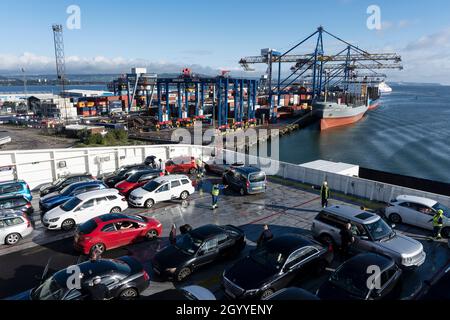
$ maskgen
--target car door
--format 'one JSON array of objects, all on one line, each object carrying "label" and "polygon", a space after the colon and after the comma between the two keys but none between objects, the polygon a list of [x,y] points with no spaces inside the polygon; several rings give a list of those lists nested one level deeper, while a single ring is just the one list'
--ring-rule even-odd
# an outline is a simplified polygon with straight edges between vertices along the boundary
[{"label": "car door", "polygon": [[182,184],[181,184],[180,180],[174,180],[170,182],[171,196],[172,199],[176,199],[180,197],[182,191],[181,188]]},{"label": "car door", "polygon": [[376,289],[372,292],[371,297],[372,299],[377,300],[386,299],[384,298],[394,299],[399,298],[395,296],[395,289],[398,283],[398,278],[400,275],[398,266],[394,265],[394,266],[387,270],[382,273],[380,277],[380,289]]},{"label": "car door", "polygon": [[116,227],[115,223],[111,223],[106,225],[101,229],[100,237],[99,241],[100,241],[105,245],[107,249],[112,249],[116,248],[120,246],[120,234]]},{"label": "car door", "polygon": [[416,223],[417,219],[416,214],[417,216],[416,208],[414,204],[409,202],[404,202],[398,205],[399,213],[400,214],[402,218],[402,222],[408,224],[413,225]]},{"label": "car door", "polygon": [[431,208],[420,204],[416,204],[415,206],[416,212],[416,219],[414,225],[425,229],[432,230],[433,228],[433,220],[435,213],[435,211]]},{"label": "car door", "polygon": [[271,285],[278,290],[287,287],[294,279],[299,276],[303,276],[307,275],[311,268],[316,256],[319,252],[316,248],[312,247],[305,247],[297,250],[290,255],[282,269],[281,276]]},{"label": "car door", "polygon": [[231,253],[230,252],[231,248],[234,243],[234,240],[228,234],[224,233],[217,236],[218,245],[219,255],[222,256],[226,256]]},{"label": "car door", "polygon": [[119,246],[122,246],[130,244],[136,241],[139,237],[142,231],[142,227],[136,222],[127,219],[119,221],[115,224],[117,231],[118,229],[118,242]]},{"label": "car door", "polygon": [[209,239],[204,242],[200,248],[197,253],[197,258],[195,264],[197,267],[200,266],[210,263],[217,259],[219,255],[218,238],[216,237],[212,237],[214,238]]},{"label": "car door", "polygon": [[113,207],[113,205],[111,201],[105,196],[104,197],[100,197],[96,198],[96,207],[93,214],[92,218],[105,214],[110,213],[110,212]]},{"label": "car door", "polygon": [[170,187],[170,183],[168,182],[164,184],[155,191],[155,201],[158,202],[168,201],[172,199]]},{"label": "car door", "polygon": [[374,252],[376,247],[374,245],[372,239],[371,239],[369,234],[363,225],[356,223],[352,223],[352,229],[351,229],[355,239],[355,241],[351,248],[356,253]]},{"label": "car door", "polygon": [[79,206],[74,212],[74,217],[76,221],[77,225],[85,222],[93,218],[96,206],[96,200],[94,199],[89,199],[91,200],[87,200],[80,205]]}]

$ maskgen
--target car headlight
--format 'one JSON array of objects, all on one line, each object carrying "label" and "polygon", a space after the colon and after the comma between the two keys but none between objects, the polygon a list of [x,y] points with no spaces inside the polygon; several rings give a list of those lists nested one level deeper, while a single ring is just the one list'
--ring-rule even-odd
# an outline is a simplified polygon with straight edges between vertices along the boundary
[{"label": "car headlight", "polygon": [[402,260],[402,264],[407,265],[409,265],[413,263],[413,257],[403,257]]},{"label": "car headlight", "polygon": [[253,296],[257,294],[258,294],[259,290],[260,289],[253,289],[251,290],[247,290],[245,293],[246,296]]},{"label": "car headlight", "polygon": [[173,274],[176,272],[177,268],[168,268],[164,270],[167,272]]},{"label": "car headlight", "polygon": [[53,223],[59,221],[60,218],[53,218],[55,219],[50,219],[49,222]]}]

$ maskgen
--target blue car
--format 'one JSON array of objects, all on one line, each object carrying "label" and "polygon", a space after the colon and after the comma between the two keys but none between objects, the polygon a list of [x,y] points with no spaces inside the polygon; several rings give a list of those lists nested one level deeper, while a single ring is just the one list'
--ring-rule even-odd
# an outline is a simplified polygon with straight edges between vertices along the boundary
[{"label": "blue car", "polygon": [[101,181],[90,181],[86,182],[80,182],[72,184],[66,187],[58,192],[51,193],[41,198],[39,204],[40,209],[42,214],[52,209],[61,205],[70,200],[79,194],[91,191],[106,189],[109,188]]},{"label": "blue car", "polygon": [[8,181],[0,182],[0,196],[9,196],[22,195],[26,200],[31,201],[32,199],[32,194],[30,189],[28,185],[25,181],[21,180],[15,180],[11,181]]}]

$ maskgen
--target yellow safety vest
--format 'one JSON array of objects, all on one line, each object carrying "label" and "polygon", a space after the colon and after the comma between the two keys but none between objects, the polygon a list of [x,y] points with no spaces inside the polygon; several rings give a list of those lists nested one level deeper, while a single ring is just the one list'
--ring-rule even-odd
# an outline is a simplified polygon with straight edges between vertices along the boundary
[{"label": "yellow safety vest", "polygon": [[213,186],[212,193],[213,196],[219,196],[219,192],[220,192],[219,188],[217,186]]},{"label": "yellow safety vest", "polygon": [[443,218],[441,214],[436,214],[433,219],[433,226],[438,227],[442,227],[443,225]]}]

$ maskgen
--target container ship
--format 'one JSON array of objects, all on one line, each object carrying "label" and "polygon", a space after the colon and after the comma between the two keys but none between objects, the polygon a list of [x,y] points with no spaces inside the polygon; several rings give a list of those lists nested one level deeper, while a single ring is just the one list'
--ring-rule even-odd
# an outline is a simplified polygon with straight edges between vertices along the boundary
[{"label": "container ship", "polygon": [[337,127],[348,125],[359,121],[364,115],[368,110],[367,104],[350,104],[339,102],[317,102],[313,104],[313,109],[316,115],[321,118],[320,125],[321,130],[325,130]]}]

